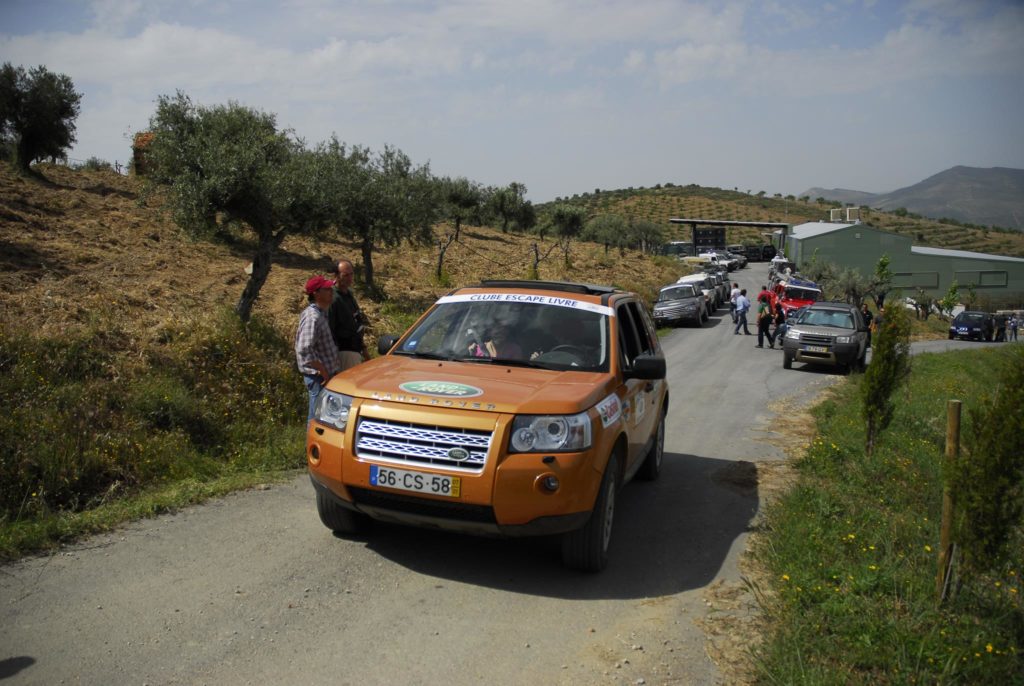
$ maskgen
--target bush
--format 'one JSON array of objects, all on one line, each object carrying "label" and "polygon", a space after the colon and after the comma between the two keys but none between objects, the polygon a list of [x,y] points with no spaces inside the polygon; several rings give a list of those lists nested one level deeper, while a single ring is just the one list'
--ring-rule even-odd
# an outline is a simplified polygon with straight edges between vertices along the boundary
[{"label": "bush", "polygon": [[74,169],[90,171],[112,171],[113,169],[112,165],[106,161],[94,156],[89,158],[83,163],[76,166]]},{"label": "bush", "polygon": [[17,521],[61,511],[79,511],[91,508],[114,495],[167,481],[187,479],[207,480],[241,469],[281,469],[301,466],[305,397],[299,375],[295,372],[290,343],[257,320],[246,326],[228,310],[209,321],[189,322],[167,331],[142,365],[138,364],[138,351],[121,350],[128,338],[114,326],[96,325],[51,339],[8,327],[0,328],[0,394],[5,404],[0,416],[0,521]]},{"label": "bush", "polygon": [[950,469],[956,516],[956,541],[960,544],[965,567],[976,572],[991,571],[1005,561],[1008,543],[1015,527],[1021,526],[1024,509],[1024,412],[1024,349],[1016,348],[1011,355],[993,395],[985,398],[978,409],[971,411],[972,422],[965,453]]},{"label": "bush", "polygon": [[894,407],[891,397],[896,388],[910,375],[910,320],[906,309],[897,304],[878,316],[883,321],[872,338],[872,359],[866,371],[861,388],[862,411],[866,424],[866,452],[870,456],[873,452],[879,434],[887,428],[893,416]]}]

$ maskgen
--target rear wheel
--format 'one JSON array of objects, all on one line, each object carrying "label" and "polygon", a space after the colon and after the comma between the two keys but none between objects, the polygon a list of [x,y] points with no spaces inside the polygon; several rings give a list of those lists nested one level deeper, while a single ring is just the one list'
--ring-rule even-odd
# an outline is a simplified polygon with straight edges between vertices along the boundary
[{"label": "rear wheel", "polygon": [[564,534],[562,540],[562,553],[563,563],[567,568],[588,572],[600,572],[606,567],[614,514],[617,485],[617,460],[614,453],[609,460],[604,473],[597,498],[587,523],[579,529]]},{"label": "rear wheel", "polygon": [[651,481],[656,480],[660,474],[664,450],[664,430],[665,420],[663,415],[656,430],[654,443],[646,455],[642,464],[637,473],[637,477],[642,480]]},{"label": "rear wheel", "polygon": [[341,506],[328,492],[325,488],[319,486],[315,488],[317,509],[321,522],[336,534],[355,534],[364,530],[368,522],[367,516]]}]

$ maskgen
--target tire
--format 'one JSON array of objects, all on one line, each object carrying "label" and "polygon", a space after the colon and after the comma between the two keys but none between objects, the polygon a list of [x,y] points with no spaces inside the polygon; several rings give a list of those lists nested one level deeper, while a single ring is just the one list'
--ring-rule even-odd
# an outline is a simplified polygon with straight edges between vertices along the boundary
[{"label": "tire", "polygon": [[783,362],[783,368],[788,370],[792,368],[793,359],[793,355],[789,353],[784,351]]},{"label": "tire", "polygon": [[663,413],[663,417],[659,420],[654,443],[646,455],[642,464],[637,473],[637,478],[646,481],[653,481],[657,479],[660,474],[664,451],[664,434],[665,418]]},{"label": "tire", "polygon": [[608,461],[594,506],[587,523],[579,529],[564,534],[562,540],[562,555],[563,563],[567,568],[592,573],[600,572],[607,566],[609,545],[613,521],[617,486],[617,457],[613,454]]},{"label": "tire", "polygon": [[317,510],[322,523],[335,534],[344,535],[356,534],[366,529],[368,518],[362,514],[341,506],[324,487],[318,486],[315,489]]}]

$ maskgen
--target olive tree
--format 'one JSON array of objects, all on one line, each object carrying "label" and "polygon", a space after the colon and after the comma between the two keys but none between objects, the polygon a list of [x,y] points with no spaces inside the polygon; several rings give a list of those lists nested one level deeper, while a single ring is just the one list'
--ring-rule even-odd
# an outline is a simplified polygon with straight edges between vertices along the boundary
[{"label": "olive tree", "polygon": [[328,144],[321,146],[320,151],[327,156],[330,170],[325,187],[330,202],[330,222],[338,232],[359,242],[364,272],[364,283],[368,289],[375,289],[373,254],[380,246],[396,246],[404,240],[423,245],[431,244],[433,237],[432,226],[441,214],[442,199],[428,165],[414,166],[408,156],[396,148],[387,145],[382,152],[374,154],[367,149],[356,147],[350,150],[333,138]]},{"label": "olive tree", "polygon": [[222,232],[222,224],[231,223],[246,227],[256,235],[257,243],[250,276],[234,309],[243,321],[249,321],[253,305],[269,274],[275,252],[289,233],[310,233],[324,226],[329,216],[321,182],[324,166],[322,156],[310,151],[287,131],[278,131],[274,116],[234,103],[209,107],[196,105],[180,91],[174,97],[160,96],[150,126],[154,136],[146,152],[151,190],[156,183],[168,186],[168,201],[177,224],[194,236],[212,238]]},{"label": "olive tree", "polygon": [[526,186],[520,183],[514,182],[503,188],[491,189],[489,193],[489,209],[501,223],[501,229],[503,233],[507,233],[510,225],[514,225],[521,212],[525,200]]},{"label": "olive tree", "polygon": [[454,224],[454,240],[460,240],[461,224],[471,218],[478,216],[485,196],[480,185],[463,177],[454,178],[446,177],[439,180],[441,197],[443,204],[443,215]]},{"label": "olive tree", "polygon": [[570,204],[560,203],[553,208],[550,219],[556,235],[564,253],[564,262],[568,267],[571,239],[578,237],[582,232],[585,219],[585,211],[581,208]]},{"label": "olive tree", "polygon": [[581,235],[581,239],[603,244],[606,255],[612,246],[618,247],[623,245],[626,237],[626,221],[622,216],[615,214],[600,214],[588,221],[585,225]]},{"label": "olive tree", "polygon": [[80,110],[81,94],[75,91],[73,81],[66,75],[53,73],[41,65],[26,72],[23,67],[15,67],[10,63],[4,63],[0,70],[0,141],[13,147],[17,166],[24,172],[29,172],[31,163],[49,157],[63,157],[66,151],[75,141],[75,122]]}]

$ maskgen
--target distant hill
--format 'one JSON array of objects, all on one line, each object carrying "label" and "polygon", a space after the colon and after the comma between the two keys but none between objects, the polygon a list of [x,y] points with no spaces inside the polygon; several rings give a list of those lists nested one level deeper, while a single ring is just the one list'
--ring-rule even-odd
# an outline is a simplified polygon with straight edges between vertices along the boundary
[{"label": "distant hill", "polygon": [[1024,169],[1002,168],[981,168],[957,166],[932,176],[914,185],[883,194],[873,194],[853,190],[813,188],[802,193],[814,199],[820,197],[836,202],[867,206],[877,209],[892,211],[902,208],[910,212],[937,219],[952,219],[964,223],[1024,230]]}]

